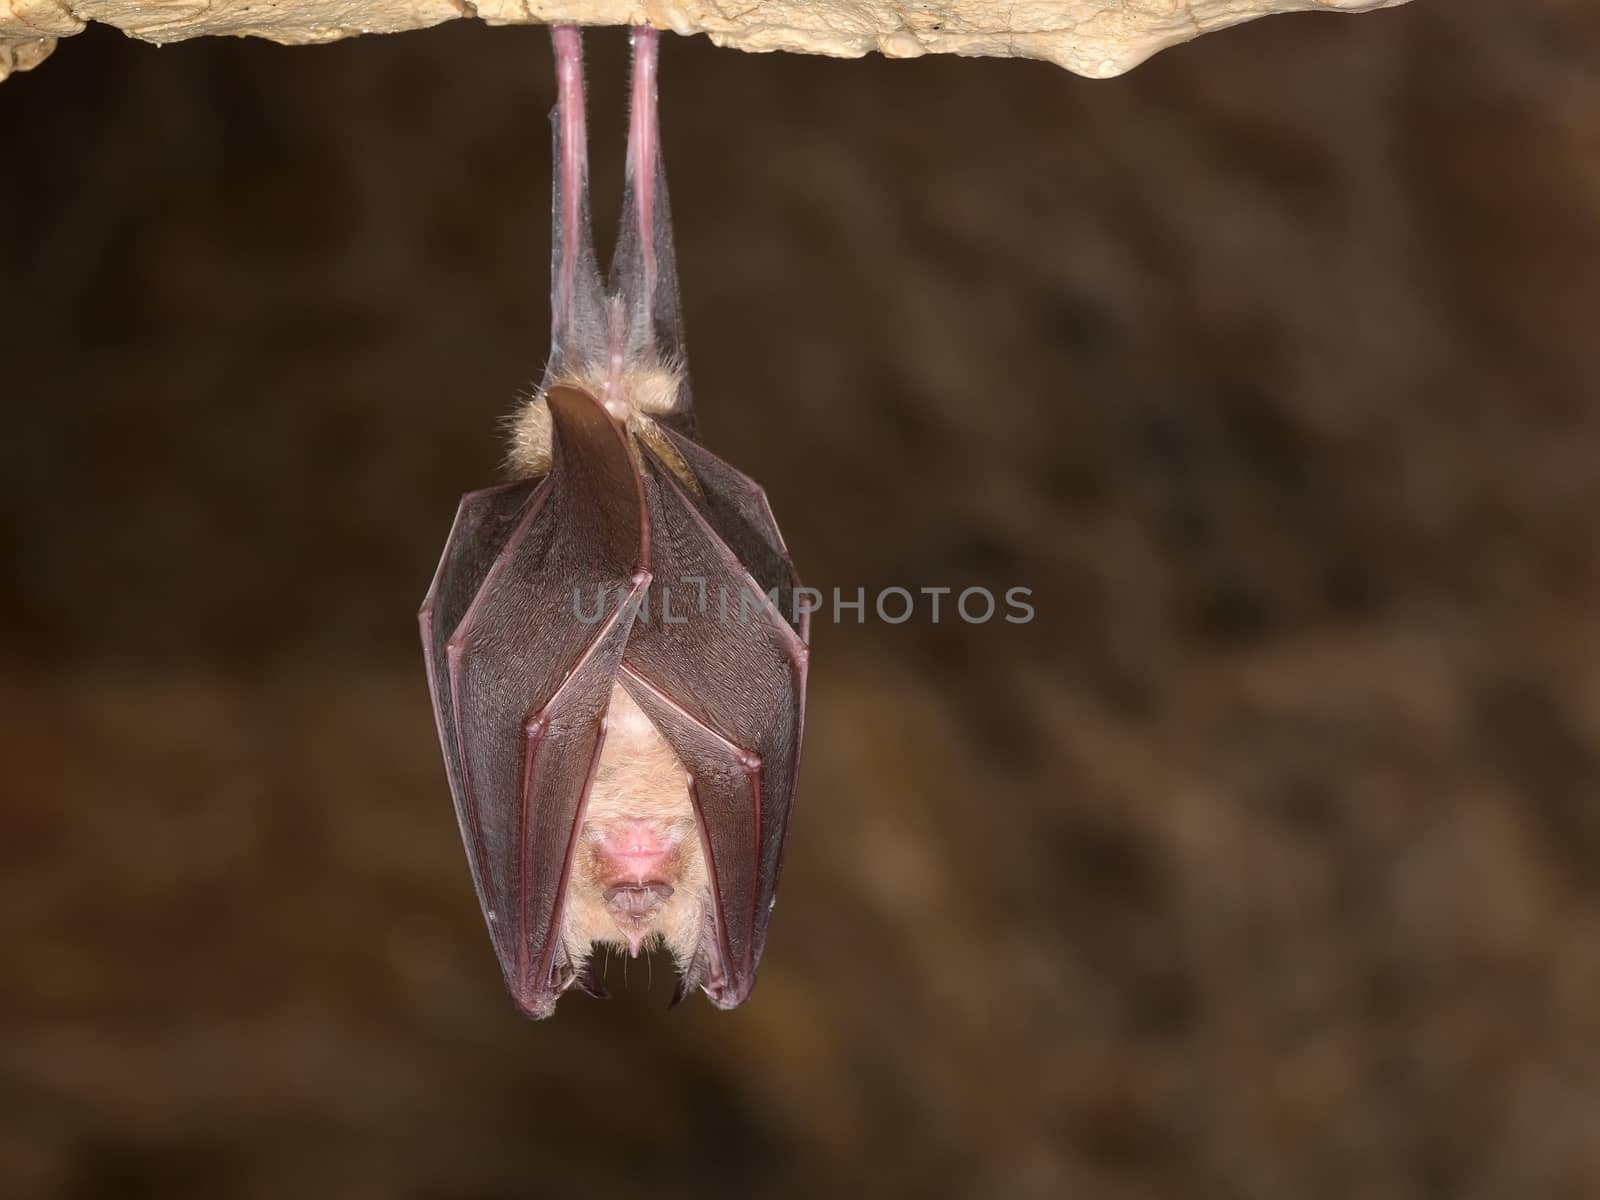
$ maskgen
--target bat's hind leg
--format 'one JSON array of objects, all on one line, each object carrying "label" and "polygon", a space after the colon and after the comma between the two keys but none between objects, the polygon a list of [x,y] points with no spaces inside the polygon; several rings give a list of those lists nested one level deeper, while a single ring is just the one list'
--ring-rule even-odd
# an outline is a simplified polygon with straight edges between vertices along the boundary
[{"label": "bat's hind leg", "polygon": [[551,27],[557,78],[557,105],[551,115],[554,148],[552,234],[552,350],[546,376],[547,387],[560,379],[585,376],[602,360],[609,340],[607,308],[600,285],[590,219],[585,89],[580,30],[571,24]]},{"label": "bat's hind leg", "polygon": [[620,307],[620,322],[614,327],[609,367],[613,373],[628,373],[631,407],[690,433],[690,403],[686,374],[684,334],[675,263],[670,211],[660,140],[658,106],[659,34],[654,28],[634,27],[625,187],[621,223],[612,261],[607,290]]},{"label": "bat's hind leg", "polygon": [[683,328],[657,116],[658,33],[650,27],[634,28],[626,178],[621,224],[607,282],[602,288],[594,249],[589,201],[585,89],[580,30],[574,25],[552,26],[558,99],[553,113],[552,349],[541,388],[511,421],[510,468],[519,477],[544,475],[550,468],[551,423],[544,396],[559,383],[577,387],[595,397],[614,418],[650,438],[654,422],[690,438],[696,433],[685,367]]}]

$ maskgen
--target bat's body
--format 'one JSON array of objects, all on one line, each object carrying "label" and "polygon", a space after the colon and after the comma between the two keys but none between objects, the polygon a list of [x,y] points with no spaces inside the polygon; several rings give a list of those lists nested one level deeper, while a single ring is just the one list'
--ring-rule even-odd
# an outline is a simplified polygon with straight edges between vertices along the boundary
[{"label": "bat's body", "polygon": [[681,972],[680,993],[700,987],[722,1008],[740,1004],[753,986],[775,893],[797,769],[803,720],[808,622],[794,602],[798,583],[761,488],[697,444],[688,386],[655,107],[656,33],[636,30],[624,216],[609,281],[601,286],[589,229],[581,56],[576,28],[558,27],[552,350],[544,383],[514,423],[511,459],[518,481],[465,496],[420,617],[436,718],[469,863],[508,987],[526,1014],[547,1017],[568,986],[603,992],[592,962],[597,943],[636,953],[658,938],[670,948]]}]

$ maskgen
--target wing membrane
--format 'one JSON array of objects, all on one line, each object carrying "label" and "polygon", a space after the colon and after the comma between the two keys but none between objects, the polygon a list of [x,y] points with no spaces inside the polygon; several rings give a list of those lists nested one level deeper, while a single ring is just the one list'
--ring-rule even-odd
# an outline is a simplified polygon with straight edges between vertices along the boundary
[{"label": "wing membrane", "polygon": [[[564,983],[557,932],[575,828],[601,746],[604,713],[635,611],[625,600],[647,585],[648,536],[639,481],[622,430],[583,392],[558,386],[547,394],[555,436],[551,473],[502,542],[456,629],[444,639],[444,684],[436,703],[447,759],[457,762],[464,841],[475,862],[478,891],[507,983],[519,1003],[533,1015],[547,1013]],[[458,553],[462,561],[479,564],[505,529],[505,518],[479,523],[480,539]],[[433,637],[439,638],[443,615],[436,599]]]},{"label": "wing membrane", "polygon": [[[742,1003],[754,983],[781,864],[782,843],[787,832],[801,739],[807,649],[794,629],[768,606],[755,579],[689,499],[669,468],[651,458],[642,478],[651,528],[651,610],[634,625],[624,657],[624,683],[685,764],[710,858],[725,979],[706,989],[722,1008]],[[701,578],[705,581],[705,604],[699,603]]]}]

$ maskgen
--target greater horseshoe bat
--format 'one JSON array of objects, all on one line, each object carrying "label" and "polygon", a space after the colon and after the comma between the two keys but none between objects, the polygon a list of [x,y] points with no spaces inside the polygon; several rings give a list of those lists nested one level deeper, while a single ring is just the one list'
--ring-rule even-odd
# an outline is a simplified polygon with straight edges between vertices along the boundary
[{"label": "greater horseshoe bat", "polygon": [[700,445],[690,395],[656,107],[657,33],[635,28],[623,216],[608,280],[599,279],[589,220],[584,89],[579,30],[553,28],[558,98],[554,113],[552,347],[542,385],[513,421],[512,482],[465,494],[419,616],[430,689],[447,775],[471,872],[508,989],[525,1015],[546,1018],[569,986],[604,995],[593,955],[598,944],[632,953],[664,941],[679,968],[677,1000],[698,987],[721,1009],[743,1003],[754,984],[775,897],[801,750],[810,616],[797,601],[798,579],[761,487]]}]

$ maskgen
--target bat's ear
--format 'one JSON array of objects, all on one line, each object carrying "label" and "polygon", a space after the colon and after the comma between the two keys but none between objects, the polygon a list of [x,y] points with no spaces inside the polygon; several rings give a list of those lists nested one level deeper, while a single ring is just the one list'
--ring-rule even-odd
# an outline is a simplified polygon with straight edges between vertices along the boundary
[{"label": "bat's ear", "polygon": [[704,990],[709,1000],[719,1009],[735,1008],[747,998],[753,987],[754,976],[731,978],[719,949],[720,941],[714,918],[708,913],[705,927],[691,959],[680,967],[678,983],[670,1007],[675,1007],[696,989]]},{"label": "bat's ear", "polygon": [[592,959],[575,968],[564,945],[557,945],[548,983],[543,986],[518,987],[513,984],[510,988],[514,1002],[527,1017],[536,1020],[543,1020],[553,1015],[561,996],[574,987],[598,998],[607,998],[608,994],[599,976],[595,974]]},{"label": "bat's ear", "polygon": [[720,957],[716,952],[717,936],[713,922],[709,918],[692,957],[686,964],[680,964],[679,979],[670,1007],[676,1007],[695,990],[706,986],[717,975]]},{"label": "bat's ear", "polygon": [[598,999],[609,999],[609,992],[602,980],[593,955],[585,963],[577,975],[575,986],[586,995]]}]

